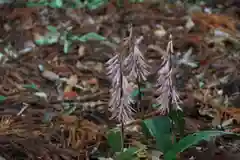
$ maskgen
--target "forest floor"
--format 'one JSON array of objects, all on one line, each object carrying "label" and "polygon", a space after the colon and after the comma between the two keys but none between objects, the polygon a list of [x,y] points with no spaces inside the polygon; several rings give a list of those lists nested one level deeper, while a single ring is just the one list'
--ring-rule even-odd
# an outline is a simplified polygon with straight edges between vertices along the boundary
[{"label": "forest floor", "polygon": [[[182,101],[181,106],[183,110],[185,123],[184,130],[184,136],[200,131],[214,129],[236,133],[240,133],[240,55],[240,9],[236,6],[230,6],[220,9],[215,8],[209,9],[199,5],[168,4],[158,5],[147,2],[133,4],[125,3],[120,7],[114,3],[109,3],[93,10],[89,8],[82,9],[41,7],[20,7],[18,5],[0,4],[0,120],[0,160],[36,159],[53,160],[92,159],[99,157],[111,156],[106,140],[106,131],[117,123],[113,120],[109,120],[108,105],[110,83],[106,76],[105,63],[114,55],[116,50],[121,50],[121,44],[129,35],[129,28],[131,24],[133,37],[143,36],[140,48],[148,62],[152,66],[153,70],[161,65],[161,58],[165,51],[171,34],[173,38],[174,53],[173,58],[177,65],[176,72],[176,87]],[[178,159],[201,160],[240,160],[240,138],[225,136],[209,142],[203,141],[195,147],[190,147],[179,155]],[[129,133],[125,141],[137,145],[138,139],[138,132],[133,134]],[[146,108],[152,100],[151,94],[147,92],[142,104]],[[148,84],[153,82],[155,78],[150,76]],[[150,152],[145,159],[153,159]],[[152,112],[146,109],[145,114]],[[156,160],[162,158],[155,156]]]}]

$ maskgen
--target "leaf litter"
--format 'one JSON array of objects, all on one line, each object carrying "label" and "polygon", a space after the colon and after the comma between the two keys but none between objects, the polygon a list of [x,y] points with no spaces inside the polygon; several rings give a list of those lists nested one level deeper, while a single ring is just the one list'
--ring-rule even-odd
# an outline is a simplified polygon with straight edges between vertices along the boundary
[{"label": "leaf litter", "polygon": [[[113,120],[109,120],[108,102],[110,98],[109,89],[111,85],[108,80],[104,65],[113,55],[117,46],[122,46],[121,41],[128,36],[129,27],[131,23],[134,37],[144,37],[138,47],[154,71],[158,69],[162,60],[162,56],[166,54],[164,49],[168,42],[168,36],[172,34],[175,52],[172,56],[173,62],[176,67],[173,71],[177,78],[177,88],[181,99],[185,122],[185,135],[189,134],[197,143],[203,134],[197,132],[209,128],[217,128],[223,130],[216,132],[203,132],[206,139],[213,135],[220,135],[224,131],[240,132],[239,92],[240,88],[239,77],[239,27],[239,13],[230,5],[231,14],[220,8],[212,14],[200,9],[193,11],[189,8],[184,8],[183,3],[165,3],[165,7],[152,5],[152,2],[131,3],[126,1],[121,5],[111,1],[91,1],[78,8],[65,8],[65,1],[43,1],[42,6],[24,8],[10,2],[0,1],[1,12],[0,17],[1,26],[0,33],[0,70],[1,74],[0,83],[0,119],[0,158],[9,159],[91,159],[109,156],[113,152],[109,151],[107,135],[107,130],[118,123]],[[151,148],[154,144],[152,138],[145,143],[138,129],[128,130],[126,143],[136,145],[126,149],[115,157],[119,159],[126,159],[127,155],[149,158],[153,157],[151,149],[146,152],[150,155],[145,156],[145,148],[141,147],[142,143]],[[240,156],[239,149],[236,153],[230,146],[240,147],[238,140],[220,137],[215,146],[200,144],[213,156],[209,159],[214,159],[219,156],[215,152],[223,154],[222,159],[228,159]],[[199,160],[209,158],[204,155],[204,151],[199,152],[195,147],[189,149],[178,155],[178,151],[182,151],[180,142],[173,151],[182,159],[194,158]],[[151,111],[151,94],[147,88],[133,94],[145,94],[141,100],[147,116]],[[146,125],[145,130],[153,129],[157,133],[154,127],[159,121],[150,126]],[[159,148],[169,148],[169,146],[157,143]],[[170,152],[166,152],[165,158],[175,156]],[[144,127],[133,121],[135,127],[144,129]],[[138,120],[141,115],[136,114],[134,118]],[[159,143],[160,135],[154,135]],[[121,135],[118,131],[111,134]],[[147,78],[150,83],[152,78]],[[150,119],[144,123],[150,123]],[[193,135],[201,135],[198,138]]]}]

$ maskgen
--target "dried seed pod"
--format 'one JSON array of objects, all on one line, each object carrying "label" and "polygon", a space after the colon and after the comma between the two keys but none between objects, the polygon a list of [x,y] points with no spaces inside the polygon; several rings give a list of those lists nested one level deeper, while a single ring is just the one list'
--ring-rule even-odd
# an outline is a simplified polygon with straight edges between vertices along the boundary
[{"label": "dried seed pod", "polygon": [[146,81],[146,77],[149,75],[149,71],[150,67],[146,62],[146,61],[142,53],[139,48],[139,44],[143,39],[142,35],[141,37],[136,40],[133,50],[134,51],[130,53],[126,59],[125,58],[124,64],[126,68],[126,70],[128,74],[129,79],[136,81]]},{"label": "dried seed pod", "polygon": [[[165,57],[160,69],[159,69],[157,73],[158,77],[155,87],[157,88],[155,92],[159,96],[156,98],[157,104],[161,105],[159,109],[162,113],[163,114],[168,113],[170,109],[180,109],[179,105],[178,104],[180,101],[179,97],[177,93],[174,85],[172,81],[172,71],[171,56],[171,52],[173,52],[172,41],[171,41],[168,43],[167,50],[168,55]],[[177,107],[175,108],[170,108],[174,102],[175,105],[176,104]]]},{"label": "dried seed pod", "polygon": [[133,119],[133,114],[134,110],[130,105],[133,100],[132,100],[130,96],[130,92],[129,92],[131,87],[128,82],[126,77],[123,75],[121,62],[119,53],[117,55],[112,58],[106,63],[107,65],[106,70],[107,68],[107,74],[112,83],[112,87],[110,91],[111,93],[111,98],[109,104],[110,110],[112,113],[112,118],[116,118],[119,122],[123,122],[124,123]]}]

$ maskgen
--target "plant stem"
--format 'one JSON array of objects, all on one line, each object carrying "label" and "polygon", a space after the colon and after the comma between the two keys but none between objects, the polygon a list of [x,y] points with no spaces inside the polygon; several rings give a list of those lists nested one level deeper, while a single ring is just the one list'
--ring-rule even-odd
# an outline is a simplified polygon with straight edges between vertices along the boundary
[{"label": "plant stem", "polygon": [[142,119],[144,116],[144,109],[141,105],[141,99],[142,101],[141,92],[141,85],[138,77],[137,80],[138,93],[137,104],[136,102],[138,110],[140,110],[140,115]]},{"label": "plant stem", "polygon": [[121,144],[122,148],[121,146],[121,152],[123,152],[124,148],[124,124],[122,120],[121,125]]}]

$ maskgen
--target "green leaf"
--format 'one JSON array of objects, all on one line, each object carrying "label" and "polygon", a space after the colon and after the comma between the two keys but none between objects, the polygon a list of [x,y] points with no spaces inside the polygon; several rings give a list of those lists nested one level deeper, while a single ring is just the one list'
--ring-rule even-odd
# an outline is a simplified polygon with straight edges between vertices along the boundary
[{"label": "green leaf", "polygon": [[12,3],[11,2],[10,0],[0,0],[0,4],[8,3]]},{"label": "green leaf", "polygon": [[122,148],[123,148],[122,143],[122,137],[121,132],[119,128],[114,128],[110,130],[109,130],[107,134],[107,140],[108,144],[112,149],[115,152],[121,152]]},{"label": "green leaf", "polygon": [[36,44],[41,45],[45,45],[54,44],[58,42],[59,38],[59,33],[56,33],[50,32],[44,36],[43,36],[39,38],[41,39],[35,40]]},{"label": "green leaf", "polygon": [[78,107],[69,105],[69,108],[65,107],[67,108],[64,108],[64,110],[63,114],[65,115],[69,115],[73,113],[76,109]]},{"label": "green leaf", "polygon": [[91,32],[89,33],[88,33],[80,37],[78,36],[74,36],[73,35],[72,40],[77,40],[82,42],[86,42],[90,40],[100,40],[98,41],[106,40],[106,38],[96,33],[92,32]]},{"label": "green leaf", "polygon": [[155,109],[159,108],[161,105],[162,104],[152,104],[152,107]]},{"label": "green leaf", "polygon": [[51,0],[53,1],[49,3],[49,6],[53,8],[63,8],[63,1],[61,0]]},{"label": "green leaf", "polygon": [[51,32],[53,32],[58,33],[57,28],[53,26],[49,25],[48,27],[47,25],[47,29]]},{"label": "green leaf", "polygon": [[128,0],[132,3],[139,3],[144,2],[144,0]]},{"label": "green leaf", "polygon": [[51,122],[53,118],[57,116],[56,113],[52,112],[45,112],[42,120],[43,123],[47,123]]},{"label": "green leaf", "polygon": [[48,4],[47,0],[41,0],[37,2],[27,2],[27,7],[36,7],[47,6]]},{"label": "green leaf", "polygon": [[2,102],[6,100],[8,98],[4,96],[2,96],[0,94],[0,102]]},{"label": "green leaf", "polygon": [[37,86],[34,84],[27,84],[23,85],[23,88],[28,88],[36,90],[39,90]]},{"label": "green leaf", "polygon": [[127,149],[123,152],[118,155],[117,154],[116,160],[136,160],[137,156],[138,148],[134,147],[131,147]]},{"label": "green leaf", "polygon": [[168,116],[171,118],[175,125],[177,129],[180,134],[181,137],[185,136],[184,135],[184,125],[185,127],[184,113],[180,110],[174,110],[170,112]]},{"label": "green leaf", "polygon": [[164,160],[175,160],[178,153],[182,152],[188,148],[199,143],[200,141],[204,140],[208,141],[213,137],[214,137],[226,134],[232,134],[234,133],[219,131],[199,131],[201,132],[194,133],[185,137],[182,139],[172,147],[172,149],[167,152],[164,156]]},{"label": "green leaf", "polygon": [[[131,95],[133,98],[138,96],[140,93],[139,94],[139,89],[137,89],[133,90],[133,92],[131,94]],[[141,97],[145,95],[143,93],[145,90],[145,88],[140,88],[141,96]]]},{"label": "green leaf", "polygon": [[69,52],[72,42],[69,40],[65,40],[64,43],[64,53],[67,54]]},{"label": "green leaf", "polygon": [[168,151],[172,146],[173,140],[172,142],[173,136],[171,131],[172,127],[171,122],[169,117],[167,116],[158,116],[160,117],[155,117],[151,119],[144,120],[143,125],[143,132],[148,136],[149,134],[154,137],[156,138],[156,144],[158,149],[164,153]]},{"label": "green leaf", "polygon": [[86,3],[86,7],[90,10],[93,10],[98,8],[102,6],[107,3],[108,3],[108,0],[88,0],[87,5]]}]

